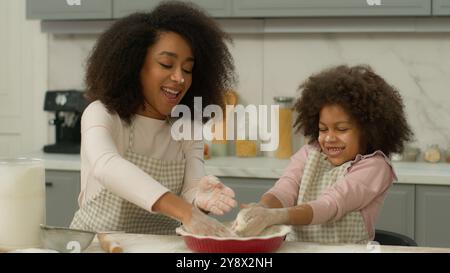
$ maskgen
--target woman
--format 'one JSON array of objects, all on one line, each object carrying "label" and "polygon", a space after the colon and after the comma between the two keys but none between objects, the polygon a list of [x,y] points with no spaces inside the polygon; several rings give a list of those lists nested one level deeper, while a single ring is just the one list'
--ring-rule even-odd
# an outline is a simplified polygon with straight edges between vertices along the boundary
[{"label": "woman", "polygon": [[86,80],[88,98],[92,101],[83,114],[82,122],[81,175],[81,192],[79,198],[80,209],[75,214],[71,227],[88,230],[118,230],[133,233],[173,234],[180,221],[187,230],[196,234],[226,236],[233,235],[222,224],[198,210],[220,214],[227,212],[236,205],[233,191],[211,176],[206,176],[203,165],[203,142],[187,140],[175,141],[171,136],[169,117],[173,107],[180,103],[188,106],[192,113],[194,97],[201,97],[203,106],[214,104],[222,105],[222,92],[234,84],[234,67],[232,58],[225,43],[228,37],[211,18],[193,6],[178,2],[168,2],[159,6],[149,13],[136,13],[115,22],[98,40],[88,60]]}]

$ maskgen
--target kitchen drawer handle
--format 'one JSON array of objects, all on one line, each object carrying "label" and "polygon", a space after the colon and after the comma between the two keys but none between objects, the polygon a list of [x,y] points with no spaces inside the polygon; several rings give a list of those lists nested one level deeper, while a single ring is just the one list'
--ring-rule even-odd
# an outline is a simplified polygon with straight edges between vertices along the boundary
[{"label": "kitchen drawer handle", "polygon": [[46,187],[53,187],[53,182],[47,182],[45,183]]}]

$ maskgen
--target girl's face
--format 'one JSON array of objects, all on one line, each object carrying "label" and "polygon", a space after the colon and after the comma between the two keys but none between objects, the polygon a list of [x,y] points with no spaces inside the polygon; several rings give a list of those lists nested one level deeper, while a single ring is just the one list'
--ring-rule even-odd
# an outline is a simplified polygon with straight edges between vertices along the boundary
[{"label": "girl's face", "polygon": [[346,112],[340,105],[327,105],[322,108],[320,112],[319,129],[319,135],[318,140],[322,151],[326,154],[329,161],[336,166],[340,165],[355,158],[357,154],[362,153],[362,146],[360,142],[361,133],[359,127],[356,123]]},{"label": "girl's face", "polygon": [[145,100],[144,104],[146,108],[138,110],[138,114],[158,119],[165,119],[171,112],[172,108],[178,104],[192,84],[192,73],[194,62],[194,57],[190,46],[185,39],[178,34],[173,32],[162,32],[154,45],[148,49],[145,61],[140,74]]}]

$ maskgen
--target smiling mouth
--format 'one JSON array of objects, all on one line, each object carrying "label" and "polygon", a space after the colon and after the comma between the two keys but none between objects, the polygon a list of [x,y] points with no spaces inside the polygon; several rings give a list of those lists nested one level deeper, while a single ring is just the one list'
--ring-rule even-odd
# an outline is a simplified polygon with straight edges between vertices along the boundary
[{"label": "smiling mouth", "polygon": [[177,100],[180,95],[183,92],[179,91],[165,87],[162,87],[161,90],[164,96],[172,102],[175,100]]},{"label": "smiling mouth", "polygon": [[337,156],[341,154],[345,149],[345,147],[325,147],[325,149],[327,153],[327,155],[332,156]]}]

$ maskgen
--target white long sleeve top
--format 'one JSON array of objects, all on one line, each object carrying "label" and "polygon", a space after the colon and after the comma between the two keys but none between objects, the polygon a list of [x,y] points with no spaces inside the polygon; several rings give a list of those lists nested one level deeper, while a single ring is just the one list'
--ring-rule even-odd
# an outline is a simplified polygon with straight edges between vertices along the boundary
[{"label": "white long sleeve top", "polygon": [[[116,113],[112,114],[108,112],[105,106],[99,101],[95,101],[86,108],[82,116],[81,127],[82,140],[81,145],[81,190],[78,200],[80,207],[94,197],[104,188],[144,209],[150,211],[156,201],[169,190],[145,172],[124,158],[129,145],[130,127]],[[195,197],[197,182],[205,175],[203,155],[203,142],[190,140],[175,141],[171,136],[170,124],[163,120],[154,119],[136,114],[134,121],[134,141],[132,150],[137,153],[161,160],[179,160],[186,159],[184,181],[181,196],[190,203]]]}]

